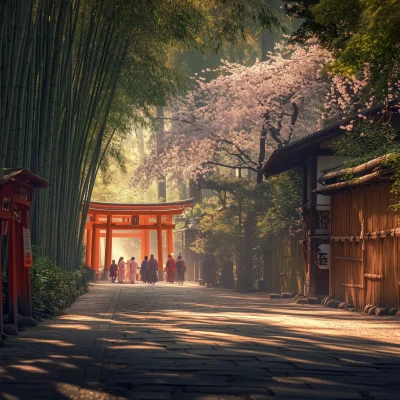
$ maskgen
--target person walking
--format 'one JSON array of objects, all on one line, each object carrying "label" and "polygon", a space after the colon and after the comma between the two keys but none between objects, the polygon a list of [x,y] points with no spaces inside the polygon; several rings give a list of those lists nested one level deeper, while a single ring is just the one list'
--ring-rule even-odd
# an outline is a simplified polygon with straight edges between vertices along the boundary
[{"label": "person walking", "polygon": [[131,259],[129,263],[130,265],[130,282],[131,284],[135,284],[136,282],[136,275],[138,266],[137,262],[136,262],[134,257],[131,257]]},{"label": "person walking", "polygon": [[148,267],[147,282],[154,285],[158,280],[157,271],[158,273],[158,261],[155,259],[153,253],[152,255],[151,253]]},{"label": "person walking", "polygon": [[206,285],[208,287],[215,284],[215,265],[214,261],[209,254],[207,254],[205,259],[202,264],[203,281]]},{"label": "person walking", "polygon": [[149,266],[148,256],[145,256],[144,259],[141,264],[140,272],[142,280],[143,283],[147,283],[148,279],[147,280],[148,270],[148,264]]},{"label": "person walking", "polygon": [[112,264],[110,265],[110,269],[109,276],[111,279],[112,283],[116,283],[115,282],[117,276],[118,268],[115,262],[115,260],[112,260]]},{"label": "person walking", "polygon": [[118,266],[118,282],[120,283],[124,283],[125,279],[126,271],[126,265],[124,259],[124,257],[120,257],[119,259]]},{"label": "person walking", "polygon": [[171,253],[168,256],[168,261],[166,262],[166,266],[165,271],[167,274],[167,281],[170,283],[174,283],[176,267],[176,262]]},{"label": "person walking", "polygon": [[185,273],[187,268],[182,256],[180,254],[176,262],[177,276],[177,280],[179,284],[179,285],[183,285],[183,283],[185,280]]},{"label": "person walking", "polygon": [[234,264],[231,258],[227,255],[223,263],[222,269],[221,280],[221,284],[226,288],[232,288],[234,287],[234,283],[233,268]]}]

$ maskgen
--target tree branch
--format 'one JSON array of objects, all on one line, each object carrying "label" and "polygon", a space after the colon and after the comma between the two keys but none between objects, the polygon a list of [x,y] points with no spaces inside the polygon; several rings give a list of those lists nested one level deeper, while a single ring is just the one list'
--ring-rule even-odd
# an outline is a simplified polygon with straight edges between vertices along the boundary
[{"label": "tree branch", "polygon": [[231,165],[221,163],[212,161],[207,161],[207,165],[208,164],[219,166],[226,168],[232,169],[243,168],[243,166],[244,166],[252,171],[257,172],[257,169],[249,166],[246,164],[242,164],[233,166]]}]

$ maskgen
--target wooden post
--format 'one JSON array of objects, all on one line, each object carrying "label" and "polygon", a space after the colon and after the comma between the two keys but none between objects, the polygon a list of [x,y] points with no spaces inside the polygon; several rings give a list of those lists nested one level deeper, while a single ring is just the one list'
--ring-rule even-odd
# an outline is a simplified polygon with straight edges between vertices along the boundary
[{"label": "wooden post", "polygon": [[[99,229],[93,226],[92,250],[91,261],[91,269],[97,271],[99,268]],[[99,220],[99,216],[95,214],[94,219],[94,224],[98,222]]]},{"label": "wooden post", "polygon": [[[111,264],[112,252],[112,215],[108,215],[107,218],[106,238],[105,249],[105,261],[104,270],[108,270]],[[105,278],[109,276],[105,272],[104,276]]]},{"label": "wooden post", "polygon": [[16,222],[13,216],[9,222],[8,255],[8,275],[9,307],[8,311],[10,323],[18,327],[18,316],[17,293],[17,267],[16,244]]},{"label": "wooden post", "polygon": [[140,233],[141,251],[141,256],[140,260],[143,260],[145,255],[146,255],[145,236],[145,230],[141,230]]},{"label": "wooden post", "polygon": [[163,264],[163,255],[162,236],[161,219],[161,215],[157,215],[157,247],[158,253],[159,273],[159,281],[163,280],[163,273],[162,273],[164,265]]},{"label": "wooden post", "polygon": [[2,245],[2,238],[3,240],[2,231],[2,223],[7,223],[4,221],[0,220],[0,337],[3,332],[3,302],[2,283],[2,265],[1,261]]},{"label": "wooden post", "polygon": [[[167,250],[168,254],[172,254],[174,250],[173,249],[173,233],[172,229],[168,229],[167,232],[167,238],[166,236],[167,242]],[[169,215],[167,217],[167,223],[172,223],[172,217],[173,216]]]},{"label": "wooden post", "polygon": [[[150,250],[150,232],[149,230],[145,230],[144,233],[144,255],[145,255],[149,256]],[[149,219],[147,216],[145,219],[147,224],[149,223]]]},{"label": "wooden post", "polygon": [[315,253],[317,249],[316,239],[312,237],[315,235],[316,223],[316,214],[317,194],[313,192],[317,187],[317,155],[312,155],[310,162],[310,169],[311,167],[310,176],[310,200],[311,198],[309,209],[310,215],[309,226],[308,228],[310,236],[311,234],[309,249],[309,264],[310,268],[309,273],[309,291],[308,295],[311,297],[315,296],[317,291],[316,270]]},{"label": "wooden post", "polygon": [[93,229],[91,228],[87,230],[86,249],[86,265],[90,267],[92,258],[91,259],[92,251],[92,247]]},{"label": "wooden post", "polygon": [[[24,255],[23,251],[19,251],[18,258],[18,263],[20,268],[21,274],[24,284],[21,290],[21,297],[20,301],[21,305],[21,311],[24,316],[32,317],[32,309],[31,288],[30,267],[26,267],[24,261]],[[23,222],[18,230],[19,249],[24,249],[23,234],[23,227],[29,229],[29,215],[28,210],[29,209],[25,208],[23,214]]]}]

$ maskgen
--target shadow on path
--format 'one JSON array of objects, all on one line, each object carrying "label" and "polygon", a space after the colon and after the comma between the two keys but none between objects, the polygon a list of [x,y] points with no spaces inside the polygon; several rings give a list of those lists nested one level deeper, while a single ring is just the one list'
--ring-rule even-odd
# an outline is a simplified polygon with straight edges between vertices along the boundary
[{"label": "shadow on path", "polygon": [[96,284],[69,309],[69,314],[47,322],[40,327],[22,332],[18,338],[7,340],[6,348],[0,349],[0,377],[1,399],[49,398],[68,399],[126,398],[141,399],[203,400],[225,399],[356,399],[383,400],[400,399],[400,321],[392,318],[379,318],[313,306],[294,305],[293,300],[267,300],[265,294],[242,295],[230,290],[212,289],[192,285],[184,286],[161,284],[155,286]]}]

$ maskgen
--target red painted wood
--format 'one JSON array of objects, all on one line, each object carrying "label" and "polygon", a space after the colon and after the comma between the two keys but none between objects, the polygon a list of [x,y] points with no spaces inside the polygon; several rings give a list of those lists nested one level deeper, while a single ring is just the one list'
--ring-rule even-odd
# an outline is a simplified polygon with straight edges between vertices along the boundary
[{"label": "red painted wood", "polygon": [[[30,316],[31,312],[29,308],[30,299],[27,297],[30,296],[30,279],[28,279],[29,274],[25,273],[27,269],[29,273],[29,266],[28,268],[24,266],[24,255],[23,230],[24,222],[15,221],[15,226],[16,254],[16,262],[17,284],[17,293],[18,309],[21,315],[26,316]],[[26,216],[23,209],[21,215],[23,221],[25,220]]]},{"label": "red painted wood", "polygon": [[[148,255],[146,254],[145,237],[145,232],[143,229],[140,234],[141,252],[141,256],[140,260],[143,260],[145,255]],[[137,261],[139,261],[138,259]]]},{"label": "red painted wood", "polygon": [[95,223],[93,226],[92,250],[92,254],[91,258],[92,258],[91,268],[97,271],[99,268],[99,243],[100,239],[99,234],[99,230],[96,226],[96,223],[99,217],[98,215],[95,215]]},{"label": "red painted wood", "polygon": [[107,218],[106,238],[105,259],[105,264],[104,268],[108,270],[111,264],[112,250],[112,240],[113,236],[112,227],[112,217],[110,214]]},{"label": "red painted wood", "polygon": [[[167,246],[167,250],[168,254],[172,254],[174,250],[173,243],[173,231],[170,229],[168,229],[166,234]],[[172,216],[168,215],[167,218],[167,224],[172,224]]]},{"label": "red painted wood", "polygon": [[[2,265],[1,261],[2,245],[2,236],[0,231],[0,334],[3,333],[3,303],[2,298],[3,300],[2,285]],[[1,224],[1,219],[0,222]]]},{"label": "red painted wood", "polygon": [[161,220],[161,216],[157,216],[157,241],[158,255],[159,271],[162,271],[164,266],[163,265],[163,258],[162,233]]},{"label": "red painted wood", "polygon": [[16,243],[16,222],[14,218],[9,221],[8,256],[8,281],[9,303],[9,308],[8,312],[10,319],[10,323],[17,326],[18,320],[17,289],[17,261],[16,250],[17,252]]},{"label": "red painted wood", "polygon": [[90,267],[91,265],[92,246],[92,242],[93,230],[91,229],[87,229],[86,248],[86,265]]}]

